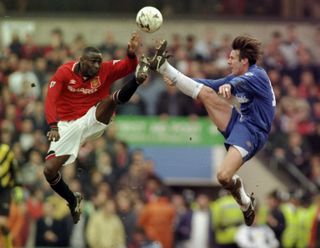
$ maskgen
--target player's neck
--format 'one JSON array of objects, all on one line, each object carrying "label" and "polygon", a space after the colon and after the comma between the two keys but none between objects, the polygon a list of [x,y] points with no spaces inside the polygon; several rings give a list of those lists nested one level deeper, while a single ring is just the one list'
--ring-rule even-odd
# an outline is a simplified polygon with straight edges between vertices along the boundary
[{"label": "player's neck", "polygon": [[88,80],[89,78],[90,80],[90,76],[84,74],[81,70],[81,65],[79,62],[75,67],[74,72],[80,76],[81,76],[84,81]]},{"label": "player's neck", "polygon": [[80,63],[77,63],[74,67],[74,72],[79,75],[81,75]]}]

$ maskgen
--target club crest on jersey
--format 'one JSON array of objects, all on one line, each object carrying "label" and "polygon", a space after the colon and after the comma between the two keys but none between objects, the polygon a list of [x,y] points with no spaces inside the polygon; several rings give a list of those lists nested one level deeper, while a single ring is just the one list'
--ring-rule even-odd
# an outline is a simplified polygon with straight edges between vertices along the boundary
[{"label": "club crest on jersey", "polygon": [[100,79],[99,81],[99,77],[97,77],[92,80],[91,81],[91,88],[96,89],[94,88],[98,88],[101,84]]}]

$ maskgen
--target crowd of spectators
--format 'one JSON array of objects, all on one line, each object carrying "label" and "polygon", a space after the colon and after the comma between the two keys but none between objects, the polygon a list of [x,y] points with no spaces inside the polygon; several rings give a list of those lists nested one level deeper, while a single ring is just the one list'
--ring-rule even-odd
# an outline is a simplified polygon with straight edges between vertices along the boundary
[{"label": "crowd of spectators", "polygon": [[[74,165],[66,166],[63,171],[64,178],[73,191],[80,191],[85,195],[84,214],[79,225],[72,226],[67,207],[64,201],[54,195],[42,175],[43,161],[49,145],[46,138],[47,126],[45,119],[43,102],[45,97],[47,84],[55,70],[63,63],[69,60],[78,58],[82,49],[88,44],[84,35],[77,35],[70,45],[65,43],[63,33],[59,28],[51,31],[50,43],[44,46],[36,43],[31,34],[20,38],[18,34],[13,36],[11,44],[3,49],[0,59],[0,80],[1,84],[0,111],[0,140],[11,145],[21,166],[25,198],[21,201],[13,204],[11,222],[16,246],[62,246],[83,247],[87,244],[91,247],[157,247],[172,248],[174,240],[177,247],[201,247],[189,245],[203,243],[205,248],[214,242],[209,234],[215,231],[211,220],[214,216],[214,211],[209,211],[210,200],[207,195],[201,194],[195,198],[190,194],[174,194],[169,197],[170,191],[155,174],[152,160],[145,159],[142,150],[133,149],[124,141],[117,138],[116,126],[111,126],[104,136],[83,146]],[[319,90],[320,78],[320,28],[314,28],[314,44],[308,48],[295,26],[291,25],[287,27],[287,33],[273,32],[268,40],[264,41],[264,52],[262,63],[271,78],[277,101],[277,112],[270,139],[266,152],[279,159],[293,164],[312,181],[320,187],[320,94]],[[182,73],[195,78],[217,78],[228,74],[227,58],[230,51],[231,35],[226,35],[218,39],[210,32],[201,38],[191,35],[183,36],[175,33],[169,41],[169,53],[174,55],[170,60]],[[154,116],[189,116],[193,118],[206,115],[205,109],[199,102],[184,95],[172,87],[166,87],[159,76],[153,72],[148,79],[138,90],[129,103],[119,108],[117,114],[124,114]],[[105,41],[97,45],[103,53],[104,59],[123,58],[127,49],[113,42],[113,34],[107,33]],[[144,44],[139,52],[148,54],[154,48]],[[197,207],[191,209],[188,204],[194,200]]]},{"label": "crowd of spectators", "polygon": [[49,0],[42,0],[40,4],[37,0],[2,0],[0,3],[0,13],[5,14],[13,14],[24,15],[29,12],[34,13],[51,13],[55,12],[59,14],[64,13],[69,13],[76,14],[80,12],[87,14],[96,14],[100,13],[107,14],[130,14],[135,13],[144,6],[153,6],[159,8],[166,18],[179,16],[198,17],[205,17],[209,18],[222,17],[237,17],[272,18],[307,19],[318,19],[320,16],[320,3],[316,0],[261,0],[257,1],[239,0],[210,0],[202,1],[200,5],[197,0],[179,1],[173,2],[169,0],[144,0],[138,1],[128,0],[124,0],[120,2],[114,2],[110,0],[98,0],[84,1],[70,0],[57,3]]}]

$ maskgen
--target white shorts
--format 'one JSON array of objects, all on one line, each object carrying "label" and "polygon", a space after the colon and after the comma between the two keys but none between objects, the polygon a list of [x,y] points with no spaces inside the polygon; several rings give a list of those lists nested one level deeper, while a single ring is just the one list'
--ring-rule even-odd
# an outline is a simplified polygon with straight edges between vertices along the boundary
[{"label": "white shorts", "polygon": [[78,155],[79,150],[82,144],[89,140],[95,139],[101,136],[105,130],[110,124],[107,125],[97,120],[95,114],[96,110],[96,106],[94,106],[89,109],[85,115],[78,119],[73,121],[59,121],[58,125],[60,137],[59,141],[55,142],[51,142],[49,150],[50,153],[54,152],[55,156],[71,155],[68,159],[64,164],[65,165],[73,163],[76,159]]}]

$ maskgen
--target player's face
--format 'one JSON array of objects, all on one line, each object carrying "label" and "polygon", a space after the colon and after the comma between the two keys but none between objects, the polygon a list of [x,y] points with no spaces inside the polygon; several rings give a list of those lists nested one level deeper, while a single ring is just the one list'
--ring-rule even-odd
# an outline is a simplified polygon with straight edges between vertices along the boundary
[{"label": "player's face", "polygon": [[240,51],[238,50],[232,50],[229,56],[228,61],[228,65],[230,66],[232,74],[237,76],[241,75],[245,73],[247,69],[245,65],[246,65],[246,63],[244,59],[239,60],[239,55]]},{"label": "player's face", "polygon": [[89,77],[93,77],[97,75],[99,71],[102,61],[102,55],[101,53],[97,53],[91,52],[81,57],[80,63],[81,65],[81,72],[84,76]]}]

